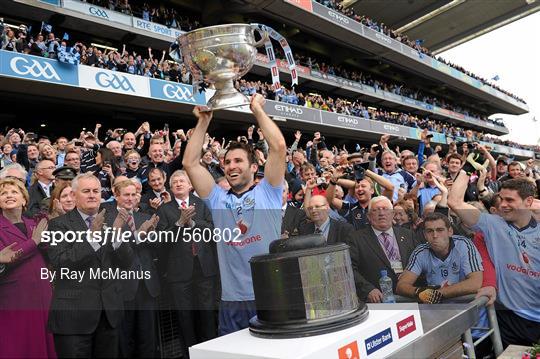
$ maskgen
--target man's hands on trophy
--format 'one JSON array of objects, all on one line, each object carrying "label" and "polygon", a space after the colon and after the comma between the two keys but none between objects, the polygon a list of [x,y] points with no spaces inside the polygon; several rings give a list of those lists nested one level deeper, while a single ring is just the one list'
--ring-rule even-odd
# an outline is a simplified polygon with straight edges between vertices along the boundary
[{"label": "man's hands on trophy", "polygon": [[423,303],[430,304],[437,304],[441,302],[443,298],[443,294],[437,289],[440,289],[440,286],[429,286],[425,287],[420,287],[416,288],[415,292],[415,296]]},{"label": "man's hands on trophy", "polygon": [[212,119],[213,113],[207,106],[195,106],[193,110],[193,113],[198,120],[200,121],[204,121],[208,122]]},{"label": "man's hands on trophy", "polygon": [[251,97],[250,108],[252,112],[260,111],[263,110],[264,105],[266,101],[264,97],[260,94],[256,93]]}]

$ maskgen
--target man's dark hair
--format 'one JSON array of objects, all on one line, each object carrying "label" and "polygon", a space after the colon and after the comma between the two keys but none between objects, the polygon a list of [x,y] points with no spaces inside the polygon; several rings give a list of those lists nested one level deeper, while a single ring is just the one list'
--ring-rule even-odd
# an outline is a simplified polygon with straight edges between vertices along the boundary
[{"label": "man's dark hair", "polygon": [[258,162],[257,157],[253,148],[251,145],[244,143],[235,141],[230,143],[228,147],[224,157],[225,159],[227,158],[227,154],[232,150],[240,149],[246,152],[249,164],[250,165],[259,163]]},{"label": "man's dark hair", "polygon": [[419,162],[417,158],[415,157],[417,156],[412,155],[408,155],[401,159],[401,163],[404,164],[406,160],[407,161],[410,160],[414,160],[418,163]]},{"label": "man's dark hair", "polygon": [[463,159],[462,156],[456,153],[451,153],[453,154],[448,155],[446,160],[448,164],[449,163],[451,159],[456,159],[463,163]]},{"label": "man's dark hair", "polygon": [[519,166],[521,170],[521,164],[519,162],[515,161],[514,161],[510,163],[509,163],[507,167],[508,171],[510,168],[511,167]]},{"label": "man's dark hair", "polygon": [[66,157],[70,154],[76,154],[79,158],[80,156],[81,155],[77,152],[73,150],[69,151],[68,151],[65,156]]},{"label": "man's dark hair", "polygon": [[165,179],[166,179],[166,174],[161,168],[157,167],[153,167],[148,171],[148,175],[147,177],[149,178],[151,174],[155,173],[153,172],[158,172],[161,177]]},{"label": "man's dark hair", "polygon": [[515,178],[517,179],[512,179],[505,181],[501,184],[500,190],[506,189],[510,190],[514,190],[518,192],[518,194],[522,200],[524,200],[529,197],[535,197],[537,192],[536,185],[526,178]]},{"label": "man's dark hair", "polygon": [[310,170],[316,171],[316,167],[312,164],[308,162],[302,164],[300,168],[300,173],[303,173]]},{"label": "man's dark hair", "polygon": [[480,199],[480,200],[484,206],[489,212],[490,208],[494,207],[496,208],[500,202],[500,197],[496,194],[491,193]]},{"label": "man's dark hair", "polygon": [[442,220],[445,224],[446,228],[449,229],[451,228],[451,224],[449,219],[448,216],[441,213],[435,212],[426,215],[423,221],[425,226],[425,223],[429,222],[433,222],[438,220]]}]

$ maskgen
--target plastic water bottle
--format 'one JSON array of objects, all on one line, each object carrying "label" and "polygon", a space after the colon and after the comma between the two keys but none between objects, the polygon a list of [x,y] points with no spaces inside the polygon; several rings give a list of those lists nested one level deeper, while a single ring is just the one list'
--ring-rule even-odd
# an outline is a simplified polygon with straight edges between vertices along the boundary
[{"label": "plastic water bottle", "polygon": [[379,284],[383,295],[383,299],[382,302],[385,303],[394,303],[396,302],[393,291],[393,285],[392,280],[387,274],[387,270],[381,270],[381,277],[379,281]]}]

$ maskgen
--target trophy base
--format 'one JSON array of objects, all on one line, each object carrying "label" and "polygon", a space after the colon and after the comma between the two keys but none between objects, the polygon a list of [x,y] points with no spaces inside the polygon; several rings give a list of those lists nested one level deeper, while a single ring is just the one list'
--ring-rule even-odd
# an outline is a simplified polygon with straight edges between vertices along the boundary
[{"label": "trophy base", "polygon": [[244,95],[233,88],[227,88],[225,89],[217,90],[215,94],[210,98],[207,104],[208,110],[214,111],[227,108],[250,105],[250,100]]},{"label": "trophy base", "polygon": [[368,307],[364,304],[363,307],[359,307],[353,312],[343,316],[310,322],[284,323],[269,323],[260,321],[257,317],[251,318],[249,328],[250,334],[257,337],[273,339],[292,338],[305,337],[319,335],[342,330],[359,324],[363,322],[368,318],[369,314]]}]

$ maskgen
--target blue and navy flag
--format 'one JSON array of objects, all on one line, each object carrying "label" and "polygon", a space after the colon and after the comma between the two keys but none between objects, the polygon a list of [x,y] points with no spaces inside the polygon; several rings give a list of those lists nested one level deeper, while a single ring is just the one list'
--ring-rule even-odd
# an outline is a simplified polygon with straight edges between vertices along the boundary
[{"label": "blue and navy flag", "polygon": [[69,35],[66,31],[66,33],[64,33],[63,38],[63,40],[68,41],[69,41]]},{"label": "blue and navy flag", "polygon": [[52,31],[52,25],[48,24],[44,22],[42,22],[41,30],[46,33],[51,33]]},{"label": "blue and navy flag", "polygon": [[415,40],[416,45],[422,45],[424,41],[423,39],[419,39]]},{"label": "blue and navy flag", "polygon": [[64,63],[74,65],[78,65],[80,61],[80,55],[78,51],[75,47],[69,47],[67,48],[63,47],[59,47],[58,50],[57,57],[58,61]]},{"label": "blue and navy flag", "polygon": [[491,80],[496,81],[498,81],[500,79],[499,75],[495,75]]}]

